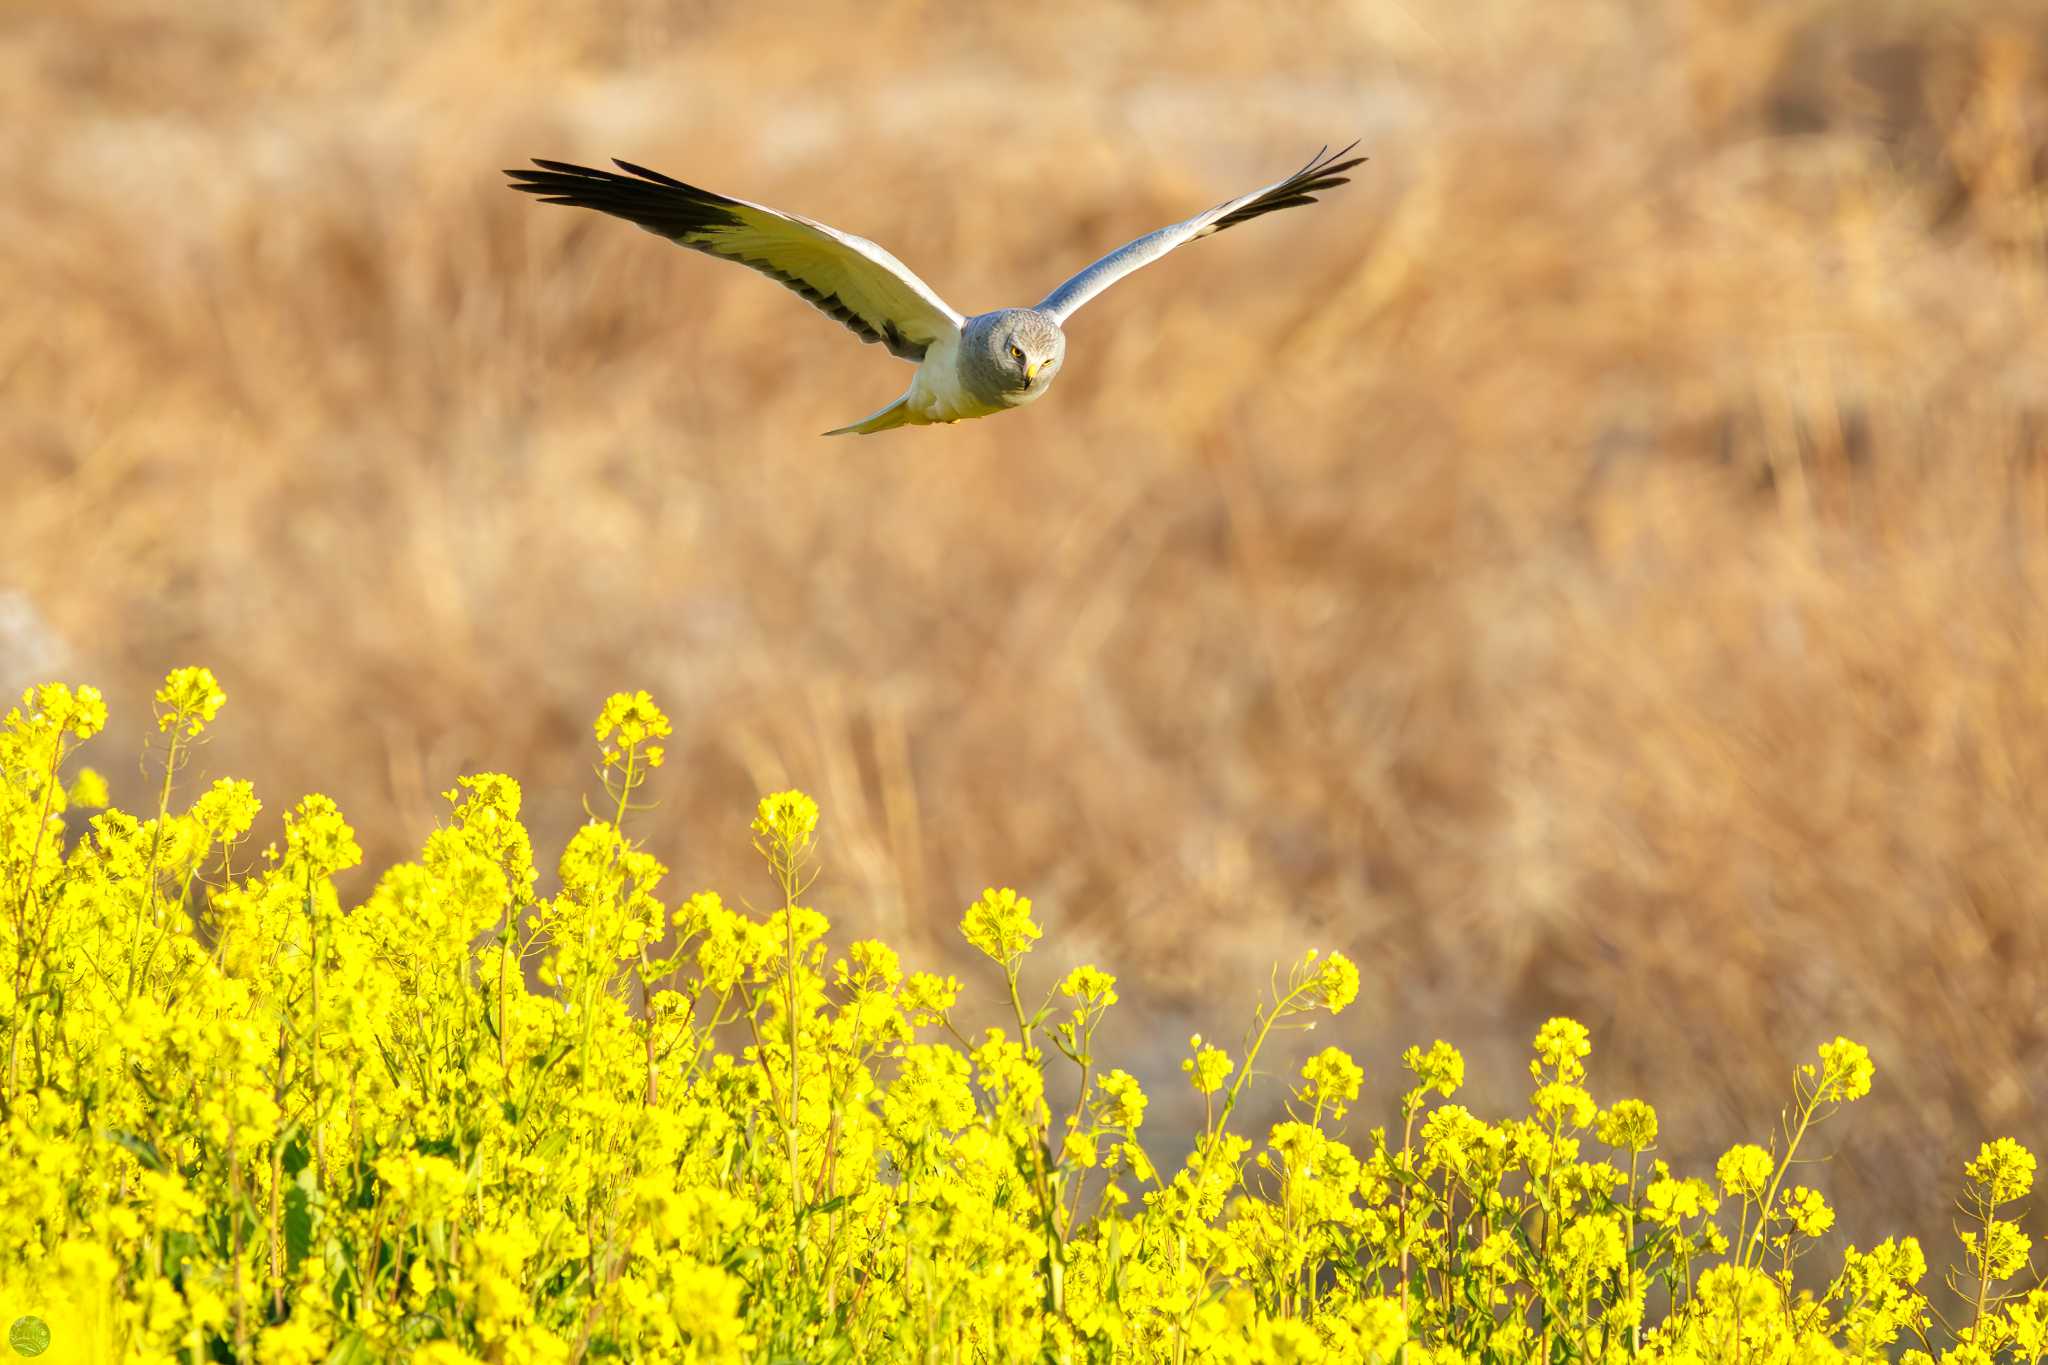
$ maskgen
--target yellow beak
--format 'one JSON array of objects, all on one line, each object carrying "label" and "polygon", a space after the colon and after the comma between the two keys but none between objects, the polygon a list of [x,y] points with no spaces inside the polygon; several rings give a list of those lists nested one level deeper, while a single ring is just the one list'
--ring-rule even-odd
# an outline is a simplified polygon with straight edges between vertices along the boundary
[{"label": "yellow beak", "polygon": [[1039,362],[1034,361],[1027,365],[1026,372],[1027,382],[1035,380],[1039,367]]}]

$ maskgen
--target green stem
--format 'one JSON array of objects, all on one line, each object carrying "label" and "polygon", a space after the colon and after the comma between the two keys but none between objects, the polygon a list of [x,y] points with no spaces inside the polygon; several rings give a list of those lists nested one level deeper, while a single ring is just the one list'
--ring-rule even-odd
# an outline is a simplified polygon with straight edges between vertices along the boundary
[{"label": "green stem", "polygon": [[163,842],[173,781],[180,749],[181,736],[174,724],[166,760],[152,844],[138,894],[129,954],[129,969],[125,998],[132,1001],[140,975],[141,944],[145,921],[150,916],[155,898],[155,873]]},{"label": "green stem", "polygon": [[1634,1259],[1635,1248],[1636,1192],[1641,1152],[1631,1150],[1628,1203],[1625,1212],[1625,1293],[1629,1298],[1631,1316],[1630,1337],[1630,1357],[1640,1354],[1640,1340],[1642,1308],[1635,1303],[1634,1282],[1636,1271]]},{"label": "green stem", "polygon": [[[1057,1210],[1061,1202],[1055,1195],[1049,1165],[1049,1132],[1050,1116],[1047,1112],[1045,1130],[1035,1134],[1032,1146],[1034,1192],[1039,1200],[1043,1230],[1046,1240],[1047,1295],[1046,1306],[1052,1314],[1064,1316],[1065,1241],[1058,1226]],[[1024,1053],[1030,1054],[1032,1028],[1023,1006],[1019,989],[1019,958],[1004,963],[1006,984]]]},{"label": "green stem", "polygon": [[[1760,1204],[1756,1229],[1748,1235],[1748,1240],[1743,1246],[1738,1264],[1746,1268],[1760,1269],[1764,1255],[1769,1251],[1764,1239],[1775,1197],[1792,1163],[1802,1140],[1812,1123],[1818,1106],[1816,1101],[1809,1101],[1801,1107],[1799,1122],[1791,1137],[1784,1159],[1778,1166]],[[1755,1267],[1748,1266],[1751,1247],[1759,1248]]]},{"label": "green stem", "polygon": [[794,915],[799,873],[786,847],[777,868],[778,878],[785,895],[785,1008],[789,1055],[788,1119],[785,1131],[787,1152],[792,1223],[792,1252],[799,1277],[804,1273],[804,1259],[801,1241],[802,1215],[800,1152],[800,1030],[798,1011],[799,969]]},{"label": "green stem", "polygon": [[1278,1019],[1289,1013],[1293,1002],[1310,988],[1306,983],[1297,987],[1278,1000],[1271,1011],[1261,1013],[1257,1029],[1245,1055],[1239,1075],[1227,1092],[1223,1108],[1215,1123],[1210,1138],[1211,1145],[1222,1136],[1242,1090],[1252,1076],[1255,1063],[1265,1041]]},{"label": "green stem", "polygon": [[[321,1054],[321,944],[318,908],[313,886],[313,868],[307,863],[306,907],[308,912],[311,952],[310,999],[310,1067],[308,1083],[313,1093],[318,1094],[322,1081],[320,1068]],[[324,1180],[324,1112],[316,1105],[313,1114],[314,1180],[317,1189]]]},{"label": "green stem", "polygon": [[63,736],[61,732],[53,740],[51,764],[45,786],[43,803],[15,914],[16,939],[15,992],[16,1007],[10,1027],[5,1113],[11,1113],[11,1104],[19,1083],[20,1027],[31,967],[41,952],[41,931],[35,933],[36,943],[30,944],[32,922],[40,909],[35,882],[42,844],[49,824],[64,754]]}]

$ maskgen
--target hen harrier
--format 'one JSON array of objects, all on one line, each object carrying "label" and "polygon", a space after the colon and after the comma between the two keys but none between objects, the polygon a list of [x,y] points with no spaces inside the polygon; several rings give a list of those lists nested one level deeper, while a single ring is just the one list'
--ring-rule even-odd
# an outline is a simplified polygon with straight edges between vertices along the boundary
[{"label": "hen harrier", "polygon": [[1356,142],[1333,155],[1326,148],[1294,175],[1120,246],[1060,285],[1034,307],[998,309],[969,317],[958,313],[895,257],[877,244],[807,218],[700,189],[624,161],[615,162],[626,174],[536,158],[537,170],[507,170],[514,188],[556,203],[595,209],[624,219],[677,244],[747,265],[788,287],[860,336],[919,366],[905,394],[860,422],[824,434],[838,435],[983,417],[1034,401],[1046,391],[1061,368],[1066,344],[1061,325],[1081,306],[1117,280],[1186,243],[1271,212],[1315,202],[1313,194],[1348,182],[1343,173],[1367,158],[1346,158]]}]

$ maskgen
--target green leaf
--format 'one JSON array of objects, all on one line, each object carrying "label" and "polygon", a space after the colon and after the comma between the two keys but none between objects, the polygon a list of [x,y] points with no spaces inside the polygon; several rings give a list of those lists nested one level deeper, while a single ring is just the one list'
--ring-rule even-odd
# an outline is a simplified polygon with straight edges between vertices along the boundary
[{"label": "green leaf", "polygon": [[394,1085],[402,1091],[408,1088],[397,1062],[381,1037],[373,1037],[379,1054]]},{"label": "green leaf", "polygon": [[163,1235],[163,1270],[165,1275],[175,1283],[181,1283],[185,1260],[196,1258],[201,1249],[199,1238],[193,1232],[182,1230],[174,1230]]},{"label": "green leaf", "polygon": [[370,1365],[375,1358],[367,1340],[361,1332],[352,1330],[339,1340],[325,1360],[324,1365]]},{"label": "green leaf", "polygon": [[165,1173],[168,1167],[154,1146],[147,1139],[129,1132],[117,1130],[108,1130],[101,1133],[101,1137],[128,1151],[146,1168],[159,1173]]},{"label": "green leaf", "polygon": [[288,1267],[294,1271],[312,1248],[315,1218],[311,1195],[304,1185],[295,1182],[286,1189],[283,1198],[283,1234]]}]

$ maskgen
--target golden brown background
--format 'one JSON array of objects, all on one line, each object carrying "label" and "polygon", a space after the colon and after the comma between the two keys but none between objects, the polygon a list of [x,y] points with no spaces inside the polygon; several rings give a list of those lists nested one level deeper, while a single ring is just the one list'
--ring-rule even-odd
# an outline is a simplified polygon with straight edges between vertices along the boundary
[{"label": "golden brown background", "polygon": [[[744,825],[759,790],[799,783],[827,808],[826,910],[935,964],[954,952],[957,912],[987,882],[1024,888],[1050,928],[1039,979],[1085,956],[1125,975],[1118,1050],[1165,1087],[1189,1031],[1235,1039],[1269,964],[1314,943],[1354,954],[1367,983],[1355,1012],[1305,1041],[1354,1047],[1382,1114],[1400,1045],[1444,1035],[1467,1048],[1478,1104],[1514,1103],[1533,1026],[1564,1010],[1595,1028],[1595,1088],[1659,1105],[1669,1155],[1695,1161],[1770,1128],[1796,1062],[1839,1031],[1872,1047],[1880,1088],[1824,1137],[1852,1233],[1897,1223],[1943,1236],[1961,1162],[1985,1135],[2048,1141],[2043,826],[2048,787],[2048,21],[2037,4],[1583,0],[1129,5],[285,4],[42,0],[0,14],[0,683],[56,676],[102,684],[122,721],[92,752],[133,803],[150,687],[171,665],[210,663],[233,700],[193,776],[251,775],[276,812],[308,788],[340,799],[378,861],[406,856],[458,772],[510,771],[550,840],[580,818],[595,706],[613,688],[651,688],[679,727],[642,832],[676,869],[671,888],[760,889]],[[1003,419],[828,443],[814,434],[880,407],[910,373],[756,276],[501,187],[523,157],[625,158],[876,237],[965,310],[1028,302],[1107,247],[1292,170],[1320,144],[1360,137],[1373,160],[1323,203],[1208,240],[1120,285],[1073,320],[1069,369],[1047,401]]]}]

